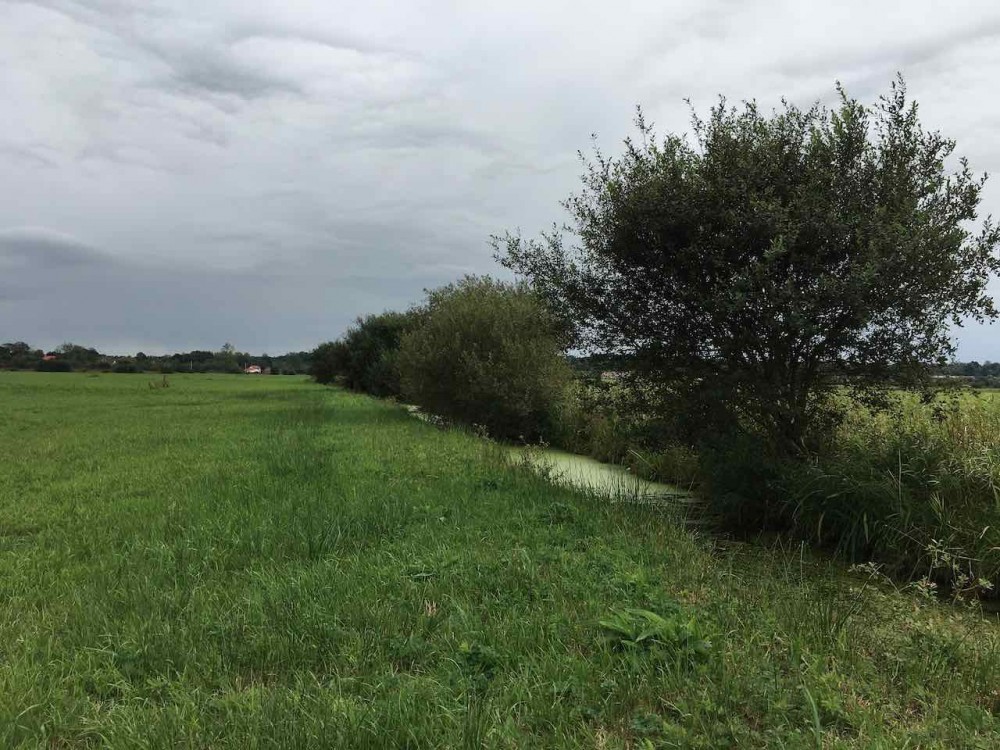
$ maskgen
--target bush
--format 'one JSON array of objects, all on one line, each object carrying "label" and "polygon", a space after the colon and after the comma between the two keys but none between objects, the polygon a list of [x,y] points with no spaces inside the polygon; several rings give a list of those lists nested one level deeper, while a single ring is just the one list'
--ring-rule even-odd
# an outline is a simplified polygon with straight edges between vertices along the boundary
[{"label": "bush", "polygon": [[425,322],[403,337],[398,358],[403,396],[429,412],[454,422],[481,426],[494,438],[530,441],[555,438],[572,373],[561,351],[559,326],[525,284],[507,284],[488,278],[468,277],[457,283],[429,292]]},{"label": "bush", "polygon": [[948,407],[942,403],[920,404],[915,399],[902,402],[891,413],[873,413],[857,407],[833,437],[827,450],[808,460],[779,459],[762,451],[759,441],[732,439],[730,443],[701,451],[702,468],[707,480],[707,502],[726,526],[736,529],[775,528],[830,550],[853,562],[878,562],[885,572],[902,579],[923,579],[926,584],[946,588],[954,595],[996,595],[1000,580],[1000,450],[995,438],[1000,432],[1000,402],[969,394]]},{"label": "bush", "polygon": [[843,431],[838,449],[814,461],[789,467],[776,487],[794,530],[857,560],[874,559],[886,564],[890,572],[907,577],[921,577],[953,589],[955,593],[986,593],[1000,586],[1000,448],[995,437],[1000,433],[1000,402],[968,396],[950,405],[906,403],[889,415],[856,414]]},{"label": "bush", "polygon": [[342,341],[335,341],[321,344],[311,353],[309,375],[319,384],[330,384],[339,376],[343,375],[346,369],[347,351],[346,344]]},{"label": "bush", "polygon": [[399,377],[396,358],[402,336],[417,325],[422,314],[420,310],[413,309],[404,313],[390,312],[358,318],[355,324],[337,341],[324,343],[311,353],[310,373],[317,382],[328,384],[339,379],[346,387],[380,397],[394,397],[400,394]]},{"label": "bush", "polygon": [[769,114],[751,101],[736,109],[721,101],[703,118],[693,116],[693,140],[677,133],[660,138],[638,113],[638,138],[626,141],[623,155],[585,159],[582,189],[563,203],[571,217],[570,225],[525,242],[517,234],[493,239],[499,261],[530,280],[563,320],[572,321],[581,345],[594,352],[627,352],[648,378],[703,402],[691,425],[718,430],[736,422],[787,455],[813,454],[812,437],[840,419],[839,401],[827,397],[849,385],[863,392],[924,381],[928,366],[940,365],[954,353],[953,324],[961,318],[998,318],[988,285],[1000,268],[1000,229],[988,217],[973,231],[984,182],[961,159],[950,173],[955,142],[923,128],[901,78],[872,107],[863,106],[840,89],[839,105],[802,110],[786,101]]},{"label": "bush", "polygon": [[73,368],[68,361],[58,359],[52,360],[43,360],[38,361],[35,368],[37,371],[44,372],[71,372]]}]

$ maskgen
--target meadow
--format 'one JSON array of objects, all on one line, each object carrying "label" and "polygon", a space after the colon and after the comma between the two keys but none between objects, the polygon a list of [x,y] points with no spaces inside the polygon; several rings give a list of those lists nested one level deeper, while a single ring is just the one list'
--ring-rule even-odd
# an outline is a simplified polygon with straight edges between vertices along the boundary
[{"label": "meadow", "polygon": [[468,432],[440,429],[411,417],[401,406],[292,377],[0,373],[0,747],[555,747],[994,748],[1000,735],[1000,622],[975,607],[943,603],[914,588],[898,588],[869,566],[849,568],[800,546],[728,540],[687,527],[662,506],[618,502],[557,486],[506,459],[506,451]]}]

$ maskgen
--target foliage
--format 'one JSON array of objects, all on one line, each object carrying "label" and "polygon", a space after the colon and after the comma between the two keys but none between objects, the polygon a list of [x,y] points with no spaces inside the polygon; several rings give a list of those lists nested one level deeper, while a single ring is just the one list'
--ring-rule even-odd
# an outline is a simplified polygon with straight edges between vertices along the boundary
[{"label": "foliage", "polygon": [[533,293],[523,285],[506,284],[486,277],[467,277],[457,283],[428,293],[426,320],[403,338],[398,356],[404,396],[428,412],[458,423],[481,426],[494,438],[534,441],[541,438],[552,439],[571,374],[560,348],[560,330]]},{"label": "foliage", "polygon": [[240,353],[236,351],[235,347],[231,342],[226,342],[219,351],[214,353],[213,359],[215,367],[214,369],[228,373],[237,373],[243,370]]},{"label": "foliage", "polygon": [[1000,388],[1000,362],[984,362],[973,361],[969,362],[954,362],[939,368],[938,373],[950,382],[958,381],[975,388]]},{"label": "foliage", "polygon": [[745,432],[719,436],[694,449],[670,437],[675,426],[657,414],[637,411],[627,385],[578,387],[573,402],[574,436],[562,446],[604,461],[626,465],[640,477],[698,489],[703,514],[726,530],[753,535],[763,530],[776,531],[832,551],[850,562],[876,560],[898,580],[926,579],[943,591],[967,597],[995,597],[1000,587],[1000,450],[995,437],[1000,434],[1000,399],[995,392],[968,389],[921,399],[909,394],[897,393],[893,405],[875,411],[858,404],[848,410],[846,420],[827,436],[825,451],[806,460],[784,456]]},{"label": "foliage", "polygon": [[[67,362],[72,370],[147,372],[185,372],[194,373],[217,372],[241,372],[244,366],[257,365],[273,374],[293,375],[306,373],[309,367],[309,352],[291,352],[281,356],[257,355],[236,351],[232,344],[226,343],[220,352],[199,350],[163,355],[149,355],[140,351],[133,356],[104,354],[91,347],[65,343],[51,353],[58,360]],[[0,369],[37,369],[44,355],[43,351],[33,349],[23,341],[0,345]],[[63,369],[63,365],[45,365],[45,369]]]},{"label": "foliage", "polygon": [[318,383],[326,385],[333,383],[338,376],[342,376],[346,370],[348,355],[347,345],[343,340],[322,343],[311,352],[310,357],[309,375]]},{"label": "foliage", "polygon": [[651,480],[689,487],[698,484],[700,477],[699,454],[682,437],[681,418],[677,413],[651,408],[647,399],[638,393],[643,386],[633,379],[613,377],[607,380],[592,373],[579,374],[559,414],[560,429],[556,431],[558,446],[573,452],[589,456],[603,462],[624,465],[638,476]]},{"label": "foliage", "polygon": [[57,347],[53,353],[59,361],[67,362],[73,369],[86,369],[97,368],[108,365],[107,358],[95,349],[67,342]]},{"label": "foliage", "polygon": [[684,614],[681,608],[675,604],[663,615],[641,608],[626,608],[616,609],[599,622],[608,639],[617,646],[631,650],[650,649],[663,649],[679,659],[693,663],[704,660],[710,654],[711,644],[702,634],[695,618]]},{"label": "foliage", "polygon": [[953,362],[941,368],[942,374],[979,378],[1000,378],[1000,362],[993,362],[987,361],[983,363],[974,360],[969,362]]},{"label": "foliage", "polygon": [[763,530],[776,531],[831,551],[849,562],[879,561],[884,572],[901,581],[921,581],[942,593],[963,598],[995,598],[1000,590],[1000,481],[1000,398],[996,392],[968,389],[920,398],[900,391],[890,405],[876,411],[857,404],[848,409],[845,421],[827,435],[825,451],[806,460],[781,455],[748,433],[721,435],[701,443],[696,451],[675,437],[676,422],[637,407],[633,383],[617,382],[578,384],[563,417],[573,426],[560,446],[604,461],[624,465],[640,477],[697,489],[701,499],[694,512],[726,530],[753,535]]},{"label": "foliage", "polygon": [[0,345],[0,368],[21,369],[33,369],[45,353],[40,350],[34,350],[28,343],[20,342],[10,342]]},{"label": "foliage", "polygon": [[41,359],[35,364],[35,369],[41,372],[71,372],[73,368],[70,361],[61,359]]},{"label": "foliage", "polygon": [[[398,406],[289,378],[190,375],[172,378],[170,389],[152,390],[134,376],[0,372],[0,456],[0,644],[0,747],[468,747],[671,747],[810,747],[817,732],[830,748],[991,748],[1000,730],[1000,637],[994,620],[901,591],[800,550],[713,540],[658,521],[637,507],[610,504],[507,468],[478,439],[413,420]],[[671,599],[719,634],[695,670],[662,657],[671,647],[603,648],[597,625],[616,606],[648,610],[670,620]],[[577,509],[573,522],[553,524],[546,513],[556,505]]]},{"label": "foliage", "polygon": [[752,101],[734,109],[721,100],[705,120],[693,118],[694,144],[675,134],[660,139],[638,114],[639,141],[627,141],[624,155],[587,162],[582,191],[565,202],[579,244],[568,248],[557,230],[538,241],[495,240],[500,261],[532,281],[564,319],[574,322],[581,347],[628,357],[632,367],[687,394],[688,408],[699,407],[700,419],[761,434],[783,453],[807,452],[811,436],[822,435],[843,414],[829,394],[834,385],[852,384],[867,392],[920,379],[927,364],[940,363],[954,351],[949,328],[966,317],[994,319],[997,314],[985,284],[1000,267],[1000,230],[987,219],[977,235],[966,227],[975,218],[983,183],[962,160],[955,174],[944,169],[955,144],[937,133],[924,131],[900,79],[874,107],[864,107],[840,90],[840,105],[832,111],[816,106],[804,111],[788,103],[767,116]]},{"label": "foliage", "polygon": [[830,450],[806,463],[794,462],[780,466],[765,491],[777,499],[781,514],[794,534],[831,548],[853,561],[877,560],[885,565],[886,572],[907,578],[924,578],[962,596],[995,596],[1000,583],[1000,413],[1000,401],[991,394],[984,397],[969,395],[956,401],[925,404],[909,399],[888,414],[876,415],[857,409],[839,432]]},{"label": "foliage", "polygon": [[358,319],[340,340],[320,345],[312,354],[313,362],[311,373],[317,382],[329,383],[339,378],[346,387],[380,397],[397,396],[400,392],[399,373],[397,363],[397,355],[402,337],[419,324],[422,318],[422,311],[415,308],[403,313],[388,311],[378,315],[369,315]]}]

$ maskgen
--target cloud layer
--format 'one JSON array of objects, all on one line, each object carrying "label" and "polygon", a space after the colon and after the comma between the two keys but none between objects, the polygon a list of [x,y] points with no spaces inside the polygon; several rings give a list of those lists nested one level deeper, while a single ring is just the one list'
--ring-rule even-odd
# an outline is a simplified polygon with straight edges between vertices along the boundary
[{"label": "cloud layer", "polygon": [[[946,15],[932,2],[815,4],[755,2],[581,4],[572,2],[477,4],[443,2],[334,4],[301,0],[221,1],[0,0],[0,201],[0,338],[21,338],[48,348],[68,339],[107,350],[217,348],[227,339],[246,351],[303,349],[339,334],[356,314],[407,305],[429,287],[468,272],[496,272],[487,242],[488,235],[516,226],[531,234],[563,218],[557,202],[577,186],[576,150],[587,147],[592,132],[609,151],[629,132],[634,105],[640,102],[662,131],[687,128],[686,97],[702,109],[718,94],[775,104],[782,95],[802,104],[831,97],[836,79],[863,100],[883,91],[896,71],[903,72],[928,124],[954,137],[977,171],[1000,171],[1000,106],[992,92],[1000,70],[1000,11],[980,2],[953,3]],[[1000,359],[995,329],[971,327],[959,334],[961,356]],[[988,187],[986,208],[1000,215],[1000,184]]]}]

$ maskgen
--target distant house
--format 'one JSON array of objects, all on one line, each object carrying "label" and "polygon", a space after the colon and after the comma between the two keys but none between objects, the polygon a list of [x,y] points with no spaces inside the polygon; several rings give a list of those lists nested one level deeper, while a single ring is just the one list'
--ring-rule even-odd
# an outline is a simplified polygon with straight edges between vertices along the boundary
[{"label": "distant house", "polygon": [[245,368],[245,372],[248,374],[262,374],[262,368],[257,365],[250,365]]},{"label": "distant house", "polygon": [[57,359],[57,355],[50,353],[46,354],[42,357],[43,362],[44,361],[54,361]]}]

